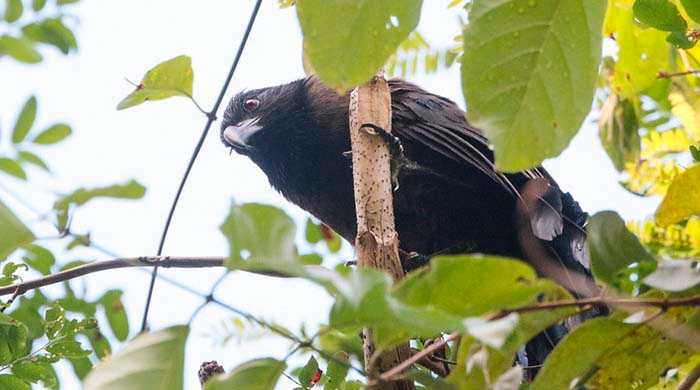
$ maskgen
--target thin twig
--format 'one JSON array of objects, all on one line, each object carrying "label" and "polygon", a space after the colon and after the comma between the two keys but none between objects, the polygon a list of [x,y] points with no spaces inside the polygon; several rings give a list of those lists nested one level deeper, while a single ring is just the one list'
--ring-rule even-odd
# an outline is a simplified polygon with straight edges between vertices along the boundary
[{"label": "thin twig", "polygon": [[391,381],[395,380],[397,376],[414,364],[438,350],[450,341],[456,340],[459,336],[459,332],[454,332],[445,338],[442,338],[431,344],[422,350],[414,354],[410,357],[379,376],[379,381]]},{"label": "thin twig", "polygon": [[691,390],[696,382],[700,379],[700,363],[693,368],[693,369],[683,381],[678,386],[677,390]]},{"label": "thin twig", "polygon": [[687,71],[671,73],[664,71],[659,71],[657,74],[657,78],[661,79],[664,78],[669,78],[683,76],[695,74],[700,74],[700,70],[689,70]]},{"label": "thin twig", "polygon": [[[237,67],[241,57],[253,25],[262,2],[262,0],[257,0],[252,12],[245,31],[238,48],[237,52],[218,96],[211,111],[206,114],[207,120],[201,135],[194,149],[173,200],[162,232],[157,252],[158,257],[162,254],[164,245],[174,213],[185,184],[206,137],[213,123],[216,119],[216,115]],[[141,328],[142,333],[147,328],[148,316],[157,274],[158,266],[154,266],[148,289],[145,306],[142,319]]]}]

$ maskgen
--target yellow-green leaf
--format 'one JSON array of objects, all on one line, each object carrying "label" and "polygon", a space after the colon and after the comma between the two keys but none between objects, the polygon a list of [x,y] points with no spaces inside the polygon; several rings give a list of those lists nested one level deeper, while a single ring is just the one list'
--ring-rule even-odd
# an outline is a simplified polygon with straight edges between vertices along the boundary
[{"label": "yellow-green leaf", "polygon": [[43,58],[39,52],[35,50],[31,42],[26,39],[19,39],[9,35],[2,35],[0,38],[0,56],[4,55],[8,55],[21,62],[32,64],[39,63]]},{"label": "yellow-green leaf", "polygon": [[475,0],[469,13],[469,23],[464,32],[464,54],[462,58],[462,86],[468,106],[468,115],[473,124],[485,130],[494,147],[497,169],[512,172],[537,166],[543,159],[556,156],[568,145],[590,110],[596,83],[601,56],[602,29],[606,0],[555,0],[549,1],[515,0],[492,1],[488,0]]},{"label": "yellow-green leaf", "polygon": [[23,4],[21,0],[6,0],[6,4],[4,18],[9,24],[16,21],[22,16],[23,10]]},{"label": "yellow-green leaf", "polygon": [[12,135],[12,141],[16,144],[23,141],[30,130],[35,120],[37,109],[37,100],[35,96],[31,96],[25,103],[16,121]]},{"label": "yellow-green leaf", "polygon": [[223,390],[234,389],[257,390],[265,390],[275,388],[278,380],[286,366],[285,362],[270,358],[263,358],[249,361],[238,366],[232,372],[222,375],[218,375],[209,380],[204,388],[206,390]]},{"label": "yellow-green leaf", "polygon": [[681,221],[691,216],[700,214],[700,165],[696,165],[683,172],[675,178],[669,187],[666,195],[656,212],[656,220],[660,225],[665,226]]},{"label": "yellow-green leaf", "polygon": [[665,31],[682,31],[687,28],[687,24],[680,14],[676,6],[667,0],[636,0],[633,7],[634,15],[636,19],[645,24],[654,28]]},{"label": "yellow-green leaf", "polygon": [[33,143],[43,145],[48,145],[57,143],[61,141],[70,136],[72,132],[71,127],[66,124],[61,123],[53,125],[36,136],[32,141]]},{"label": "yellow-green leaf", "polygon": [[191,65],[191,57],[182,55],[158,64],[147,72],[142,81],[136,89],[118,104],[117,109],[120,110],[135,106],[149,100],[159,100],[168,98],[174,96],[192,97],[193,75],[193,71]]},{"label": "yellow-green leaf", "polygon": [[15,161],[11,159],[4,157],[0,157],[0,171],[2,171],[17,178],[22,180],[26,180],[27,178],[26,174],[23,168]]},{"label": "yellow-green leaf", "polygon": [[399,45],[417,25],[420,15],[422,0],[298,0],[297,11],[304,37],[304,50],[312,67],[324,82],[340,91],[344,91],[367,81],[378,71]]},{"label": "yellow-green leaf", "polygon": [[3,260],[17,248],[34,240],[34,234],[14,215],[15,214],[0,201],[0,261]]}]

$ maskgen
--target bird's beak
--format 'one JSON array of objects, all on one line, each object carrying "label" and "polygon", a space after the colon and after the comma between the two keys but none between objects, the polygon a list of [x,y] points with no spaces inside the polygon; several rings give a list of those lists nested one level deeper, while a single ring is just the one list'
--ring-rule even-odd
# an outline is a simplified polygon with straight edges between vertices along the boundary
[{"label": "bird's beak", "polygon": [[234,125],[229,126],[224,129],[222,136],[227,144],[237,150],[249,150],[251,147],[249,143],[251,136],[263,127],[256,124],[260,121],[260,117],[255,117],[240,122]]}]

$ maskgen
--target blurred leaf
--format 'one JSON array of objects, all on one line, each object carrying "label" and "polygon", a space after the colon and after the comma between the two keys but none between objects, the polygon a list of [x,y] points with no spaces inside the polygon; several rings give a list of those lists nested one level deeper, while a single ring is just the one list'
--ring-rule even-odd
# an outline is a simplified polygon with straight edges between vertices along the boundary
[{"label": "blurred leaf", "polygon": [[60,18],[48,18],[38,22],[29,24],[23,27],[22,31],[25,36],[36,41],[52,45],[59,49],[63,54],[67,54],[72,50],[77,49],[77,41],[72,31],[66,26],[65,26]]},{"label": "blurred leaf", "polygon": [[0,313],[0,351],[0,365],[5,365],[27,354],[28,338],[28,329],[26,326],[15,319],[5,314]]},{"label": "blurred leaf", "polygon": [[50,345],[45,349],[49,352],[62,357],[67,357],[76,358],[88,356],[92,351],[83,349],[80,342],[72,340],[67,340],[65,341],[60,341]]},{"label": "blurred leaf", "polygon": [[92,363],[89,358],[84,357],[80,358],[69,358],[68,360],[71,365],[76,376],[81,380],[85,378],[92,368]]},{"label": "blurred leaf", "polygon": [[295,234],[296,226],[292,219],[282,210],[276,207],[255,203],[249,203],[238,206],[233,203],[229,214],[220,228],[222,232],[228,239],[230,246],[230,266],[243,261],[256,262],[293,263],[297,261],[298,255],[295,243]]},{"label": "blurred leaf", "polygon": [[32,242],[35,238],[34,234],[14,215],[12,211],[8,208],[0,201],[0,261],[4,260],[9,255],[17,248],[25,244]]},{"label": "blurred leaf", "polygon": [[689,17],[697,23],[700,23],[700,3],[696,0],[680,0],[680,1]]},{"label": "blurred leaf", "polygon": [[641,157],[644,159],[651,159],[660,158],[672,153],[685,152],[690,147],[690,140],[686,132],[682,129],[674,129],[661,132],[654,130],[650,130],[642,139],[642,153]]},{"label": "blurred leaf", "polygon": [[15,375],[28,382],[33,383],[43,382],[43,385],[48,388],[57,388],[58,383],[58,379],[55,374],[50,365],[45,363],[37,363],[29,361],[23,361],[12,366],[12,371]]},{"label": "blurred leaf", "polygon": [[633,103],[628,99],[620,100],[619,96],[615,94],[611,94],[601,108],[599,123],[599,136],[604,148],[617,170],[620,171],[624,169],[625,163],[636,163],[640,155],[640,139],[638,131],[639,124]]},{"label": "blurred leaf", "polygon": [[632,0],[609,0],[605,23],[605,35],[614,37],[619,49],[618,60],[615,64],[613,80],[613,87],[623,98],[635,99],[637,94],[653,85],[657,80],[657,73],[661,70],[669,69],[669,52],[665,33],[655,29],[645,28],[631,22],[633,17]]},{"label": "blurred leaf", "polygon": [[145,187],[135,180],[131,180],[124,184],[117,184],[105,187],[97,187],[92,189],[80,188],[58,200],[54,203],[54,208],[58,210],[65,209],[70,205],[81,206],[95,198],[100,197],[104,197],[126,199],[139,199],[143,197],[145,193]]},{"label": "blurred leaf", "polygon": [[[535,1],[515,0],[499,1],[475,0],[469,13],[469,24],[464,33],[464,53],[462,57],[462,88],[469,108],[468,116],[472,124],[483,129],[494,146],[497,170],[513,172],[537,166],[543,159],[556,156],[568,145],[590,110],[601,60],[602,27],[606,2],[602,0],[575,0]],[[507,33],[503,32],[503,26],[508,26]],[[566,36],[565,44],[560,40]]]},{"label": "blurred leaf", "polygon": [[4,18],[8,23],[12,23],[18,20],[22,16],[23,10],[23,4],[21,0],[6,0],[6,4]]},{"label": "blurred leaf", "polygon": [[99,359],[103,359],[111,354],[112,350],[109,340],[102,334],[98,328],[87,330],[83,333],[88,337],[91,347]]},{"label": "blurred leaf", "polygon": [[102,305],[110,327],[115,337],[120,341],[124,341],[128,338],[129,332],[129,327],[127,315],[121,298],[124,293],[120,290],[110,290],[105,292],[99,300],[100,304]]},{"label": "blurred leaf", "polygon": [[61,6],[71,4],[76,3],[80,0],[58,0],[56,1],[57,5]]},{"label": "blurred leaf", "polygon": [[56,124],[51,126],[36,136],[32,141],[33,143],[41,145],[49,145],[57,143],[63,140],[71,135],[72,131],[69,125],[63,124]]},{"label": "blurred leaf", "polygon": [[159,100],[175,96],[183,96],[192,97],[193,73],[191,65],[191,58],[187,56],[179,56],[161,63],[149,70],[136,90],[130,94],[118,104],[117,109],[121,110],[141,104],[148,100]]},{"label": "blurred leaf", "polygon": [[591,260],[591,269],[596,278],[619,289],[619,278],[625,274],[621,273],[631,264],[636,263],[655,262],[655,260],[640,243],[635,235],[627,229],[624,222],[617,213],[610,211],[601,211],[590,218],[587,226],[588,238],[587,242]]},{"label": "blurred leaf", "polygon": [[286,366],[284,362],[269,358],[263,358],[249,361],[238,366],[229,373],[215,376],[208,381],[204,387],[205,390],[223,390],[234,389],[257,390],[268,390],[274,388]]},{"label": "blurred leaf", "polygon": [[16,144],[21,143],[26,137],[35,121],[37,109],[37,100],[35,96],[31,96],[25,103],[17,118],[12,135],[12,141]]},{"label": "blurred leaf", "polygon": [[[334,356],[339,362],[329,358],[326,375],[327,380],[324,386],[324,390],[336,390],[340,389],[340,385],[344,382],[348,372],[349,357],[346,352],[341,351],[335,354]],[[340,362],[346,362],[348,364],[341,364]]]},{"label": "blurred leaf", "polygon": [[16,60],[24,63],[33,64],[41,62],[43,58],[39,52],[35,50],[31,42],[26,39],[19,39],[9,35],[2,35],[0,38],[0,56],[5,55],[9,55]]},{"label": "blurred leaf", "polygon": [[304,367],[302,367],[297,376],[300,384],[305,388],[309,388],[313,385],[311,382],[319,367],[318,363],[314,357],[315,356],[311,356],[307,362]]},{"label": "blurred leaf", "polygon": [[4,157],[0,157],[0,171],[2,171],[17,178],[22,180],[26,180],[27,176],[23,168],[15,161],[9,158]]},{"label": "blurred leaf", "polygon": [[25,382],[17,377],[17,376],[5,374],[0,374],[0,388],[4,389],[13,390],[29,390],[31,389],[30,385]]},{"label": "blurred leaf", "polygon": [[24,161],[32,164],[43,169],[47,172],[50,172],[50,169],[46,163],[39,157],[35,154],[31,152],[27,151],[18,151],[18,158],[20,161]]},{"label": "blurred leaf", "polygon": [[636,0],[633,7],[634,17],[641,22],[656,29],[666,31],[681,31],[687,29],[687,23],[680,14],[676,6],[667,0]]},{"label": "blurred leaf", "polygon": [[689,168],[676,177],[671,184],[665,197],[656,212],[656,220],[662,226],[666,226],[684,220],[691,216],[700,214],[700,193],[697,188],[700,188],[700,165],[696,165]]},{"label": "blurred leaf", "polygon": [[655,271],[643,279],[644,284],[663,290],[675,292],[686,290],[700,284],[700,266],[697,261],[669,259],[662,259]]},{"label": "blurred leaf", "polygon": [[83,384],[85,390],[125,389],[138,390],[166,389],[179,390],[183,389],[184,346],[189,330],[187,326],[174,326],[160,331],[141,334],[128,343],[124,349],[110,358],[97,364],[85,379]]},{"label": "blurred leaf", "polygon": [[668,99],[672,106],[672,112],[681,122],[690,136],[696,139],[700,139],[700,96],[694,95],[684,91],[678,88],[674,88],[669,94]]},{"label": "blurred leaf", "polygon": [[696,163],[700,162],[700,147],[694,145],[690,145],[689,148],[689,150],[693,159]]},{"label": "blurred leaf", "polygon": [[313,222],[312,218],[307,218],[305,226],[305,238],[308,243],[315,244],[321,241],[322,238],[320,230],[320,225]]},{"label": "blurred leaf", "polygon": [[682,171],[682,167],[674,160],[663,161],[656,159],[642,160],[636,164],[625,164],[625,170],[626,178],[619,183],[626,189],[638,196],[664,195],[675,177],[679,175]]},{"label": "blurred leaf", "polygon": [[689,356],[688,350],[676,341],[664,337],[656,330],[644,325],[629,325],[610,318],[598,318],[587,321],[562,340],[548,357],[532,385],[532,390],[559,388],[578,388],[578,380],[589,374],[594,374],[589,382],[593,388],[609,389],[626,388],[633,383],[652,385],[668,367],[681,362]]},{"label": "blurred leaf", "polygon": [[666,41],[679,48],[684,49],[688,49],[692,48],[695,44],[695,42],[689,39],[684,31],[673,31],[666,37]]},{"label": "blurred leaf", "polygon": [[32,8],[35,12],[39,11],[44,8],[45,4],[46,4],[46,0],[32,0]]},{"label": "blurred leaf", "polygon": [[34,244],[28,244],[23,247],[26,253],[23,261],[32,268],[38,271],[44,275],[49,275],[51,268],[55,263],[55,257],[51,251],[41,246]]},{"label": "blurred leaf", "polygon": [[417,25],[420,15],[422,0],[388,0],[380,2],[369,0],[348,1],[340,0],[298,0],[296,9],[304,36],[304,50],[313,68],[324,82],[339,91],[345,91],[371,79],[401,43]]},{"label": "blurred leaf", "polygon": [[307,265],[319,265],[322,263],[323,259],[321,256],[315,253],[308,253],[310,254],[306,254],[299,256],[299,260],[302,264]]}]

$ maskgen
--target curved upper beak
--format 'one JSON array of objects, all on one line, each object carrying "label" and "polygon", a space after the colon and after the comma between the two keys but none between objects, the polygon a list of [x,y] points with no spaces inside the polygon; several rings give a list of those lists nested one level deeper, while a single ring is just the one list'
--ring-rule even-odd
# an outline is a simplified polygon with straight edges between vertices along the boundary
[{"label": "curved upper beak", "polygon": [[234,125],[227,126],[222,133],[222,138],[226,144],[238,150],[247,150],[251,148],[249,141],[253,134],[263,128],[257,124],[260,120],[259,116],[254,118],[246,119]]}]

